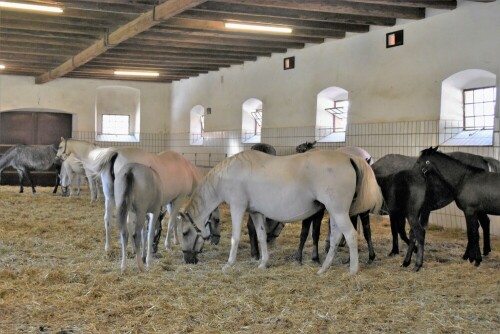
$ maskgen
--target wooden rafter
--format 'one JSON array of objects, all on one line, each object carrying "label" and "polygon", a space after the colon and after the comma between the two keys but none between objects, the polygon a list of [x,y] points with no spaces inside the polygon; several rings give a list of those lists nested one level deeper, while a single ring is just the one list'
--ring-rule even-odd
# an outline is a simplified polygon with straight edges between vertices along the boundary
[{"label": "wooden rafter", "polygon": [[159,5],[130,22],[122,26],[93,44],[64,63],[54,69],[36,77],[35,83],[40,84],[53,80],[66,74],[95,58],[109,49],[147,30],[153,26],[158,24],[163,20],[167,19],[190,8],[196,6],[208,0],[170,0]]}]

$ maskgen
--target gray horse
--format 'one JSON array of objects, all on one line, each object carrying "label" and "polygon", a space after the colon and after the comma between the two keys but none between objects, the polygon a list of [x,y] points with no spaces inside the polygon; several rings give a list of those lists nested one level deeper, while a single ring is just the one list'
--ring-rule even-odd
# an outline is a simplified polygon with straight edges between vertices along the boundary
[{"label": "gray horse", "polygon": [[36,193],[35,187],[30,172],[34,170],[39,171],[44,171],[49,169],[54,166],[56,169],[56,181],[53,193],[57,193],[57,188],[59,184],[59,175],[61,166],[62,165],[55,160],[57,151],[52,145],[36,146],[17,144],[8,150],[0,159],[0,178],[3,170],[8,167],[14,168],[17,172],[19,176],[20,186],[20,193],[24,192],[23,183],[23,177],[26,176],[30,183],[33,194]]}]

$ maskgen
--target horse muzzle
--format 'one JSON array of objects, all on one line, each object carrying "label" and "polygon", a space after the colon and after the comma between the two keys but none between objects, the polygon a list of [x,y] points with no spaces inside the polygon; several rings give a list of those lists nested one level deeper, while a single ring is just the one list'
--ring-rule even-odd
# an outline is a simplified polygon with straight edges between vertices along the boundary
[{"label": "horse muzzle", "polygon": [[186,264],[197,264],[198,262],[198,258],[197,256],[198,252],[192,251],[183,251],[184,255],[184,260]]},{"label": "horse muzzle", "polygon": [[210,240],[211,244],[216,245],[218,245],[220,241],[220,235],[218,235],[212,234],[210,238]]}]

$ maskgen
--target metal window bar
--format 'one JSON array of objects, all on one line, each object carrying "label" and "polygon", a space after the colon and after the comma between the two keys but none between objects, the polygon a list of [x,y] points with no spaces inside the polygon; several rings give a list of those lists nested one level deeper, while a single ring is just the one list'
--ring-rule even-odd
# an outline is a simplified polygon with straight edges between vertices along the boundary
[{"label": "metal window bar", "polygon": [[261,132],[260,131],[262,126],[262,109],[257,109],[253,112],[251,112],[251,116],[254,118],[255,122],[254,135],[256,135]]},{"label": "metal window bar", "polygon": [[[492,130],[494,127],[494,105],[496,102],[496,86],[489,86],[487,87],[483,87],[463,90],[463,130],[469,131],[472,130]],[[484,110],[487,105],[493,105],[491,113],[484,114]],[[483,94],[489,90],[491,90],[489,93],[490,98],[485,98]],[[476,98],[476,95],[482,95],[482,98]]]}]

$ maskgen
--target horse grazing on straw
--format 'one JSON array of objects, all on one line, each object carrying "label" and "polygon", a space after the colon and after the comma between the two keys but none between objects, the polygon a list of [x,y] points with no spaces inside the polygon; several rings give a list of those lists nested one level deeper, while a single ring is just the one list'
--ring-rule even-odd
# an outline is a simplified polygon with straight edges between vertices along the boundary
[{"label": "horse grazing on straw", "polygon": [[[445,185],[452,195],[459,209],[463,211],[466,219],[468,240],[466,251],[463,257],[479,266],[482,260],[479,244],[478,221],[482,223],[480,219],[488,214],[500,215],[500,173],[492,173],[465,163],[449,155],[437,151],[438,147],[431,148],[422,151],[415,165],[426,179],[428,184],[435,181],[430,178],[433,174]],[[417,263],[423,262],[423,252],[425,237],[425,231],[422,225],[414,221],[411,224],[411,235],[409,248],[403,265],[408,267],[416,242],[417,252]],[[489,248],[489,218],[488,220],[488,230],[483,227],[485,242],[487,238]]]},{"label": "horse grazing on straw", "polygon": [[59,175],[61,164],[55,160],[56,154],[56,149],[51,145],[38,146],[36,145],[27,145],[17,144],[4,153],[0,159],[0,178],[3,170],[8,167],[13,167],[17,172],[19,176],[20,186],[20,193],[24,193],[23,181],[23,177],[26,177],[30,183],[32,189],[32,193],[36,194],[35,186],[31,176],[30,171],[45,171],[55,166],[56,172],[56,179],[53,193],[57,193],[57,188],[59,184]]},{"label": "horse grazing on straw", "polygon": [[212,210],[224,201],[229,204],[232,220],[232,230],[231,249],[226,269],[234,265],[241,233],[242,218],[247,209],[253,219],[262,253],[259,268],[265,268],[269,259],[264,228],[264,217],[284,222],[296,221],[310,216],[325,207],[330,214],[331,238],[332,245],[319,273],[325,272],[333,260],[337,244],[344,234],[350,251],[350,272],[355,273],[359,270],[357,240],[357,236],[348,216],[369,210],[378,211],[382,203],[382,196],[370,166],[361,158],[349,156],[340,152],[318,150],[296,155],[276,157],[258,151],[250,150],[235,155],[224,160],[213,168],[206,176],[203,183],[196,189],[185,209],[181,214],[184,260],[189,263],[196,262],[197,256],[203,246],[203,241],[208,235],[202,231],[204,223]]},{"label": "horse grazing on straw", "polygon": [[[164,152],[157,154],[150,153],[139,148],[99,148],[88,142],[62,138],[59,148],[58,155],[74,153],[78,156],[85,156],[82,160],[86,169],[90,171],[92,177],[100,173],[105,199],[105,212],[104,219],[106,234],[105,252],[110,250],[110,236],[109,231],[113,210],[115,206],[114,187],[114,178],[124,165],[131,163],[139,163],[150,167],[157,173],[164,184],[164,188],[169,190],[170,201],[163,205],[171,204],[172,209],[169,216],[167,234],[164,247],[169,248],[169,234],[173,229],[175,235],[176,230],[174,226],[176,217],[183,201],[193,190],[201,180],[201,175],[193,165],[181,155],[175,152]],[[161,222],[157,222],[155,232],[158,236],[161,230]],[[131,217],[131,221],[135,221],[135,217]]]},{"label": "horse grazing on straw", "polygon": [[[86,177],[85,169],[82,162],[75,157],[74,154],[70,154],[62,163],[60,176],[62,193],[63,196],[79,196],[80,193],[81,179]],[[97,193],[97,197],[99,197],[99,189],[97,177],[93,179],[88,182],[94,182],[93,187]]]}]

